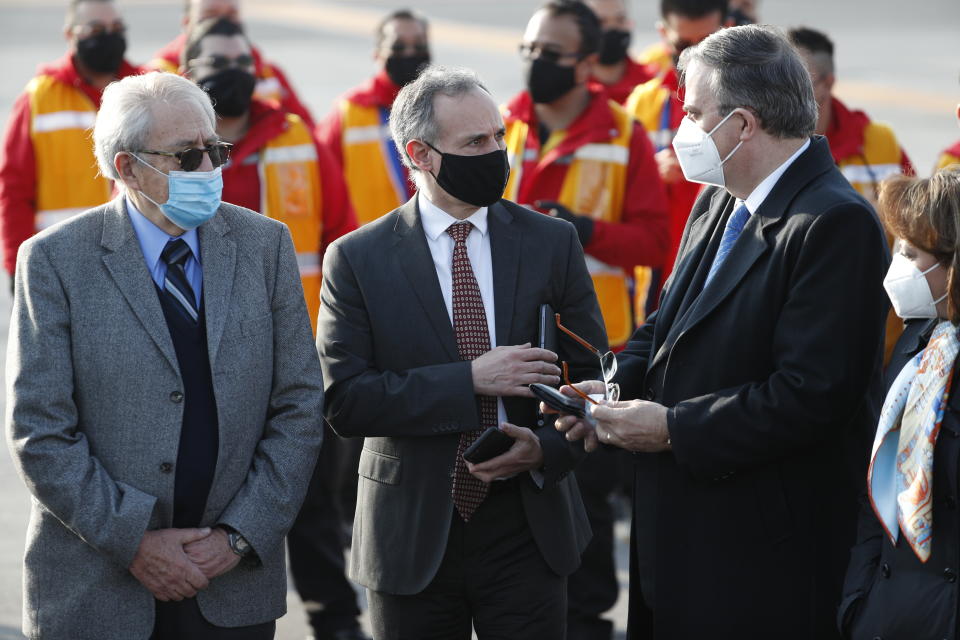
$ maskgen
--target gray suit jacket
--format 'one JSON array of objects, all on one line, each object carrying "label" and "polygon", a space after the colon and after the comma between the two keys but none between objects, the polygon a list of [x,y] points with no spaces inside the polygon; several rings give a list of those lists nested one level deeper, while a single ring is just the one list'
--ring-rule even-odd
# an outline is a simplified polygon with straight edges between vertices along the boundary
[{"label": "gray suit jacket", "polygon": [[[175,476],[166,464],[176,461],[184,405],[173,392],[183,390],[177,360],[155,288],[121,197],[38,234],[20,248],[7,360],[7,435],[14,460],[33,497],[25,559],[24,631],[30,638],[148,638],[154,625],[153,596],[127,571],[146,530],[171,527]],[[285,612],[284,536],[297,513],[322,440],[322,380],[289,232],[284,225],[247,210],[224,203],[213,219],[199,228],[208,346],[219,425],[218,462],[201,525],[226,524],[240,532],[253,546],[261,564],[242,563],[197,595],[206,619],[220,626],[248,625],[275,619]]]},{"label": "gray suit jacket", "polygon": [[[460,433],[480,427],[470,363],[459,359],[455,338],[414,198],[397,210],[336,241],[326,250],[317,342],[327,386],[327,420],[342,436],[365,436],[359,467],[360,478],[350,569],[352,579],[375,590],[399,595],[420,592],[435,575],[444,553],[452,514],[451,479]],[[493,270],[496,334],[499,345],[536,344],[539,305],[550,303],[568,327],[602,349],[606,340],[597,301],[573,226],[503,200],[490,208],[488,219]],[[583,455],[582,444],[571,445],[549,423],[536,431],[544,453],[544,487],[539,490],[527,474],[521,479],[523,503],[532,534],[545,561],[560,576],[575,571],[590,534],[576,482],[567,473]],[[570,362],[574,379],[598,378],[598,359],[587,350],[563,338],[559,357]],[[529,398],[503,398],[510,422],[536,429],[536,402]]]}]

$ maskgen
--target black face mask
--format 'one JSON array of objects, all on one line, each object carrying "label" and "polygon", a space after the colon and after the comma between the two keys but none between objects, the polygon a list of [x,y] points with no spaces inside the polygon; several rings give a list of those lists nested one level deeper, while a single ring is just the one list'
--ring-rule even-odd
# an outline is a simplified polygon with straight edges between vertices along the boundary
[{"label": "black face mask", "polygon": [[120,33],[103,33],[98,35],[78,40],[76,46],[78,59],[84,66],[97,73],[115,73],[122,64],[127,45],[125,36]]},{"label": "black face mask", "polygon": [[562,97],[576,86],[574,67],[567,67],[561,66],[554,62],[547,61],[540,58],[526,61],[525,75],[526,85],[534,103],[550,103]]},{"label": "black face mask", "polygon": [[603,32],[599,52],[599,63],[603,65],[610,65],[618,63],[626,57],[631,40],[631,32],[622,30],[612,29]]},{"label": "black face mask", "polygon": [[402,87],[414,81],[418,76],[422,68],[430,64],[431,59],[429,54],[420,54],[418,55],[408,56],[392,55],[387,58],[385,66],[386,71],[391,81],[399,87]]},{"label": "black face mask", "polygon": [[438,174],[434,176],[439,186],[451,196],[466,203],[479,207],[490,206],[500,200],[508,180],[510,168],[505,150],[497,150],[483,155],[469,156],[446,153],[442,152],[429,143],[425,143],[432,149],[441,154],[442,162]]},{"label": "black face mask", "polygon": [[210,96],[216,113],[223,117],[234,117],[241,116],[249,110],[257,79],[250,73],[238,68],[229,68],[210,75],[197,83]]}]

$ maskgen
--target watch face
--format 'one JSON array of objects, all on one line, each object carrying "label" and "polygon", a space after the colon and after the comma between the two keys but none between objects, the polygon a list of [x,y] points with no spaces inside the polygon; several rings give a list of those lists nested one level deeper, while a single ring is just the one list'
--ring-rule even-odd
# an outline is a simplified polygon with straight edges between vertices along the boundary
[{"label": "watch face", "polygon": [[234,551],[236,553],[241,556],[246,556],[250,550],[250,545],[239,533],[231,532],[229,536],[230,545]]}]

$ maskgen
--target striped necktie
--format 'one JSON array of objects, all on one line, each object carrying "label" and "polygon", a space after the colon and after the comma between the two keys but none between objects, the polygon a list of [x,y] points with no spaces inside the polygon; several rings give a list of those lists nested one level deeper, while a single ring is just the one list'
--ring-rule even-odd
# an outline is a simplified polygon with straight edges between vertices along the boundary
[{"label": "striped necktie", "polygon": [[[453,322],[459,355],[465,361],[476,359],[491,349],[486,313],[478,283],[471,265],[466,245],[466,239],[474,227],[469,221],[450,225],[446,231],[454,240],[452,267],[452,294]],[[455,461],[452,494],[455,507],[464,521],[469,521],[476,509],[484,500],[488,491],[488,485],[470,474],[462,457],[466,449],[477,439],[484,429],[498,424],[497,398],[490,396],[478,396],[480,415],[480,429],[461,433]]]},{"label": "striped necktie", "polygon": [[718,249],[703,287],[707,286],[727,257],[749,218],[750,214],[749,210],[742,201],[727,221],[723,235]]},{"label": "striped necktie", "polygon": [[192,323],[197,324],[198,317],[195,294],[185,273],[185,265],[187,260],[192,254],[191,249],[183,239],[176,239],[168,242],[161,254],[161,259],[166,263],[167,267],[164,283],[164,294],[168,296]]}]

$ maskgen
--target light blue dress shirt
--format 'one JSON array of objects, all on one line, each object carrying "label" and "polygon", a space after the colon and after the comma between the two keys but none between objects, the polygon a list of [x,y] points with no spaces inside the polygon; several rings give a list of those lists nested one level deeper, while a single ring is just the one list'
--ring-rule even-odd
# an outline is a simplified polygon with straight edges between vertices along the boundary
[{"label": "light blue dress shirt", "polygon": [[200,258],[198,230],[194,229],[187,231],[178,237],[172,236],[157,226],[142,214],[131,201],[125,198],[127,212],[141,248],[148,270],[157,286],[163,290],[167,266],[161,258],[161,253],[170,240],[183,239],[191,249],[192,255],[188,257],[184,266],[187,278],[194,292],[198,310],[202,297],[202,267]]}]

